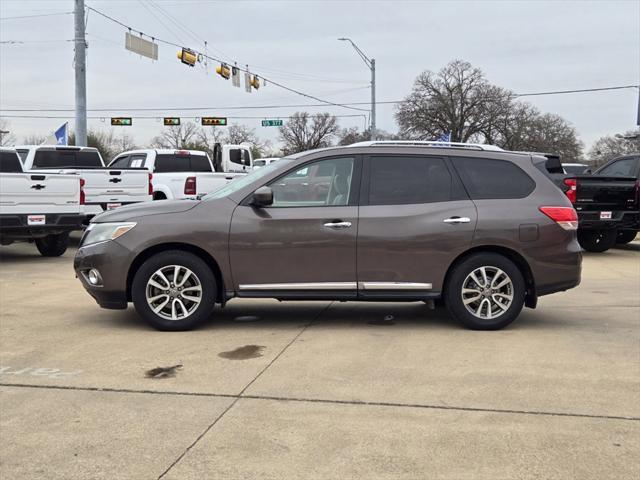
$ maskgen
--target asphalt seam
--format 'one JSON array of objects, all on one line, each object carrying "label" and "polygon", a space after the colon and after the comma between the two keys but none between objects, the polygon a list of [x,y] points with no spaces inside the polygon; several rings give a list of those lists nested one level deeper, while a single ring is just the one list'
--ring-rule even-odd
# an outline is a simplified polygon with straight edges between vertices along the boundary
[{"label": "asphalt seam", "polygon": [[11,387],[79,391],[136,394],[142,394],[220,398],[232,398],[236,400],[230,405],[233,406],[239,399],[278,401],[286,401],[304,403],[311,403],[360,406],[371,406],[458,411],[468,412],[512,414],[542,416],[550,416],[631,421],[640,421],[640,417],[616,415],[603,415],[560,412],[510,409],[500,409],[429,404],[352,400],[329,399],[260,395],[242,395],[193,392],[162,391],[88,387],[82,387],[47,385],[0,383],[0,387]]},{"label": "asphalt seam", "polygon": [[295,335],[291,341],[287,343],[275,357],[249,382],[245,386],[239,394],[228,396],[235,399],[191,444],[190,444],[181,455],[180,455],[159,475],[158,480],[161,480],[174,466],[178,464],[196,444],[224,417],[226,413],[232,409],[238,401],[242,398],[245,391],[272,366],[289,347],[305,332],[307,328],[311,326],[333,303],[332,301],[315,316]]}]

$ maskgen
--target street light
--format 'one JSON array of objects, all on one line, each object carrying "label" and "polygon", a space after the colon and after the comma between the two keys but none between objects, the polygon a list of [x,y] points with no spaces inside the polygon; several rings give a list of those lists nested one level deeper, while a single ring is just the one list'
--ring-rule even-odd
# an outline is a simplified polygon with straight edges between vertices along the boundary
[{"label": "street light", "polygon": [[346,41],[350,42],[353,47],[365,63],[371,72],[371,131],[370,133],[371,137],[371,141],[376,140],[376,122],[375,77],[375,59],[369,59],[350,38],[341,37],[337,39],[340,41]]}]

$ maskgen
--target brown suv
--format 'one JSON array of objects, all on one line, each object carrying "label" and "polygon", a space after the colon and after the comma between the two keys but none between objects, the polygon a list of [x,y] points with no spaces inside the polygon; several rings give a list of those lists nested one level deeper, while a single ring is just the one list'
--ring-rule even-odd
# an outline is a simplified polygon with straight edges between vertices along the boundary
[{"label": "brown suv", "polygon": [[124,207],[95,217],[83,238],[73,266],[86,289],[102,307],[124,309],[131,300],[139,314],[158,330],[188,330],[210,317],[216,303],[223,305],[233,297],[264,297],[288,300],[426,301],[443,299],[451,315],[472,329],[498,329],[515,320],[524,305],[534,308],[539,296],[576,287],[580,283],[581,253],[576,238],[577,216],[568,199],[544,174],[545,157],[505,151],[486,145],[415,142],[366,142],[348,146],[311,151],[287,157],[238,179],[199,200],[163,201]]}]

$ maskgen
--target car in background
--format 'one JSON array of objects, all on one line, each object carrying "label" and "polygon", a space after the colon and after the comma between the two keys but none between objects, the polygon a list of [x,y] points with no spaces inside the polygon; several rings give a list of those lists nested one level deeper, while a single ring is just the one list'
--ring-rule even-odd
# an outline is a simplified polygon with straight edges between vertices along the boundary
[{"label": "car in background", "polygon": [[587,173],[587,170],[589,170],[590,166],[586,164],[578,163],[561,163],[565,174],[582,174]]},{"label": "car in background", "polygon": [[253,164],[254,168],[260,168],[268,165],[279,160],[279,157],[268,157],[266,158],[254,159]]},{"label": "car in background", "polygon": [[69,241],[69,232],[81,229],[85,218],[84,211],[85,194],[83,190],[84,180],[74,174],[69,175],[38,172],[24,172],[22,164],[15,149],[0,148],[0,244],[7,245],[17,241],[25,241],[34,242],[41,255],[49,257],[60,256],[66,251]]},{"label": "car in background", "polygon": [[124,309],[132,301],[139,315],[159,330],[183,330],[193,328],[213,315],[215,305],[236,297],[269,298],[293,300],[423,301],[429,303],[442,298],[451,315],[469,328],[485,330],[499,329],[513,322],[525,305],[534,309],[540,296],[576,287],[580,282],[582,253],[576,239],[577,217],[570,201],[538,167],[548,159],[531,154],[510,152],[487,145],[428,142],[376,141],[304,152],[284,158],[242,177],[199,199],[150,203],[108,212],[93,219],[77,251],[73,267],[84,287],[102,308]]}]

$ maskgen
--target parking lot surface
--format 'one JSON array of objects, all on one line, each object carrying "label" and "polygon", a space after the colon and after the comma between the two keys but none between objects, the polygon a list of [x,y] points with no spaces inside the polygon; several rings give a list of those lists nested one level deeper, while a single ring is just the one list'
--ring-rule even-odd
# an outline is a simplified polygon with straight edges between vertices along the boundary
[{"label": "parking lot surface", "polygon": [[[441,307],[431,311],[422,303],[288,302],[265,300],[233,300],[203,327],[193,332],[163,333],[148,328],[133,311],[100,310],[74,277],[71,249],[61,258],[42,258],[31,244],[0,247],[0,477],[5,478],[101,478],[232,479],[311,478],[583,479],[640,478],[640,242],[636,242],[601,254],[585,254],[581,287],[541,299],[536,310],[525,309],[518,320],[502,331],[480,332],[461,329]],[[148,376],[149,369],[182,365],[157,378]]]}]

